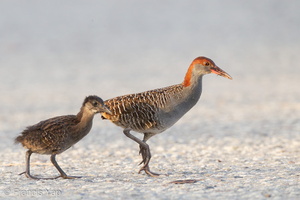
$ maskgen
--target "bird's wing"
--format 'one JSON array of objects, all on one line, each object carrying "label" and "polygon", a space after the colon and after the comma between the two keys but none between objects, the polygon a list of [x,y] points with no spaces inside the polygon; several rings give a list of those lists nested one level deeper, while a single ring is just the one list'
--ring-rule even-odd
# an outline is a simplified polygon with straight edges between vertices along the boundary
[{"label": "bird's wing", "polygon": [[157,125],[157,121],[155,120],[158,107],[156,107],[152,101],[145,99],[145,96],[138,94],[129,95],[118,97],[105,101],[105,105],[112,111],[112,114],[104,113],[100,113],[102,114],[102,118],[111,120],[114,123],[120,126],[124,127],[128,127],[128,125],[133,126],[129,128],[138,129],[148,129]]}]

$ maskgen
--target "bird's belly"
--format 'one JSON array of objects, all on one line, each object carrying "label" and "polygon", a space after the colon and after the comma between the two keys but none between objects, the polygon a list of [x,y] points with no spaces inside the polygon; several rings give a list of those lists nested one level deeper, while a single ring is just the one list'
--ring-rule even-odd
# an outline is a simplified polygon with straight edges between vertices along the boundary
[{"label": "bird's belly", "polygon": [[195,104],[189,105],[186,106],[182,104],[181,106],[178,106],[174,109],[170,111],[168,110],[160,110],[162,111],[158,114],[159,116],[161,126],[164,127],[164,131],[172,126],[188,112]]},{"label": "bird's belly", "polygon": [[171,113],[164,113],[166,114],[162,114],[161,126],[163,127],[163,130],[165,130],[169,128],[175,124],[182,116],[183,115],[178,116],[180,115],[169,114]]}]

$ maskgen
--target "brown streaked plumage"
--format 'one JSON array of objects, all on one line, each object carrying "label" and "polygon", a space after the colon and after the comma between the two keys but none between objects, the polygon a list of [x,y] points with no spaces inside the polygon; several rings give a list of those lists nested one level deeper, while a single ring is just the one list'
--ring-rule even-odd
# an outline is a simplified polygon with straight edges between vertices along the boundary
[{"label": "brown streaked plumage", "polygon": [[[159,174],[150,171],[149,164],[151,157],[150,149],[146,141],[153,136],[164,131],[173,125],[187,112],[196,104],[200,97],[202,89],[202,78],[204,74],[214,73],[227,78],[232,79],[227,73],[215,65],[215,64],[211,59],[204,57],[197,57],[191,64],[186,74],[183,82],[179,84],[171,86],[135,94],[126,95],[113,98],[105,101],[105,105],[111,110],[112,114],[105,113],[101,113],[103,119],[108,119],[118,126],[124,128],[123,133],[128,137],[136,142],[140,145],[140,152],[142,155],[142,162],[139,164],[145,163],[139,172],[144,171],[151,176],[158,176]],[[141,140],[129,133],[132,130],[144,134],[143,140]]]},{"label": "brown streaked plumage", "polygon": [[110,111],[104,104],[103,100],[96,96],[89,96],[85,98],[79,113],[76,115],[70,115],[60,116],[48,119],[40,122],[32,126],[27,127],[15,140],[16,143],[20,143],[29,150],[26,153],[26,171],[20,174],[25,173],[28,178],[37,179],[41,179],[30,175],[30,157],[32,153],[45,154],[51,154],[51,161],[55,167],[56,167],[60,174],[61,175],[55,178],[61,177],[67,179],[76,177],[69,176],[60,168],[55,159],[55,155],[62,153],[80,140],[89,133],[92,127],[93,118],[96,113],[105,112],[110,113]]}]

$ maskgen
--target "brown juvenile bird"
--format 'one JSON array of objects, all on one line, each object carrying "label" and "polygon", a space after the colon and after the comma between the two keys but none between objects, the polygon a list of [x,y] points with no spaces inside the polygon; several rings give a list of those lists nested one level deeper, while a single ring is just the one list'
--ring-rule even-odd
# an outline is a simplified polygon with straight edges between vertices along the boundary
[{"label": "brown juvenile bird", "polygon": [[[194,59],[187,71],[183,82],[179,84],[135,94],[121,96],[107,100],[103,103],[110,109],[112,113],[101,113],[103,119],[108,119],[118,126],[124,128],[123,133],[128,137],[138,143],[140,147],[140,154],[142,154],[142,161],[140,164],[144,163],[143,167],[138,172],[144,171],[151,176],[158,176],[159,174],[150,171],[149,164],[151,157],[150,149],[146,141],[153,136],[164,131],[173,125],[187,112],[196,104],[200,97],[202,89],[202,78],[204,74],[214,73],[232,80],[231,76],[217,66],[211,59],[204,57],[199,57]],[[131,130],[144,134],[143,140],[141,140],[130,133]]]},{"label": "brown juvenile bird", "polygon": [[69,176],[60,168],[55,159],[56,155],[62,153],[80,140],[89,133],[92,127],[92,123],[94,115],[101,112],[108,113],[112,114],[109,109],[105,106],[103,100],[96,96],[89,96],[85,98],[79,113],[76,115],[70,115],[60,116],[48,119],[40,122],[32,126],[27,127],[15,140],[16,143],[20,143],[29,150],[26,153],[26,171],[20,174],[25,173],[28,178],[37,179],[41,179],[30,175],[30,157],[32,153],[45,154],[51,154],[51,161],[56,168],[59,172],[60,176],[53,178],[46,178],[49,179],[54,179],[60,177],[65,179],[76,178],[76,177]]}]

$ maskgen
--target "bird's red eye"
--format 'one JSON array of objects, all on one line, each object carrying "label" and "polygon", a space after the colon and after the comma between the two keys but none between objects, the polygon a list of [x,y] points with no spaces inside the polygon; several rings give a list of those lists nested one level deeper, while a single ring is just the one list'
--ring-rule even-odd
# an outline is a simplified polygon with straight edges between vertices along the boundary
[{"label": "bird's red eye", "polygon": [[205,62],[204,64],[205,66],[209,66],[211,64],[209,62]]}]

